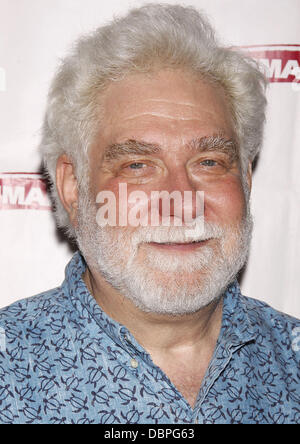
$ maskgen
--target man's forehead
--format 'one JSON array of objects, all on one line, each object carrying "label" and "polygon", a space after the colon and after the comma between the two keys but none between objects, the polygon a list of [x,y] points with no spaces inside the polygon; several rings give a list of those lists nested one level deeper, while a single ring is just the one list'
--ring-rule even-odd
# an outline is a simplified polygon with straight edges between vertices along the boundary
[{"label": "man's forehead", "polygon": [[96,148],[102,159],[111,160],[121,156],[130,155],[163,154],[167,152],[198,151],[206,149],[222,149],[226,147],[232,151],[236,148],[233,140],[229,141],[229,137],[234,137],[234,132],[227,103],[222,90],[214,87],[203,80],[182,72],[161,71],[150,77],[140,76],[129,76],[110,86],[103,95],[102,109],[101,128]]},{"label": "man's forehead", "polygon": [[150,123],[163,120],[167,124],[169,120],[184,120],[189,121],[206,119],[208,123],[217,115],[222,124],[227,123],[228,107],[228,100],[221,86],[212,84],[198,76],[178,70],[162,70],[153,73],[152,77],[142,74],[130,74],[118,81],[109,85],[105,90],[101,98],[102,116],[104,126],[111,125],[115,128],[132,123],[135,127],[137,122],[152,124]]}]

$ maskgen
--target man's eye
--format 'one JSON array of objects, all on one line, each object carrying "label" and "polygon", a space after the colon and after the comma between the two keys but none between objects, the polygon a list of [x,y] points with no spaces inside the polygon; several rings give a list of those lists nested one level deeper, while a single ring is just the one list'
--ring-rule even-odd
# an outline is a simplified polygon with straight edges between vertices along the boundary
[{"label": "man's eye", "polygon": [[219,159],[208,158],[204,159],[200,159],[196,162],[194,171],[198,174],[213,175],[221,175],[223,174],[230,169],[230,166],[226,159]]},{"label": "man's eye", "polygon": [[155,173],[155,169],[153,165],[149,164],[146,162],[140,162],[136,161],[138,162],[132,162],[122,166],[120,170],[120,174],[129,177],[145,177]]},{"label": "man's eye", "polygon": [[141,169],[146,167],[147,166],[143,163],[139,162],[134,162],[136,163],[133,163],[129,165],[128,164],[128,168],[133,169]]},{"label": "man's eye", "polygon": [[207,159],[200,162],[201,165],[210,167],[215,166],[218,164],[215,160],[211,159]]}]

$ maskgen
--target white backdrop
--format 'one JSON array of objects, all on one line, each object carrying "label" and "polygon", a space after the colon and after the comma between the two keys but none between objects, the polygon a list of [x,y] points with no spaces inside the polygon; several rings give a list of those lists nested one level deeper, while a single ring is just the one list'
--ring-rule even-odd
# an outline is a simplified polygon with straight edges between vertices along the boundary
[{"label": "white backdrop", "polygon": [[[59,60],[78,36],[95,28],[111,18],[115,14],[123,13],[131,6],[142,5],[145,1],[112,0],[105,2],[98,0],[0,0],[0,228],[0,279],[1,285],[0,308],[18,299],[30,296],[60,284],[64,277],[64,269],[72,253],[67,243],[58,236],[43,184],[38,174],[40,163],[37,148],[48,86]],[[226,44],[246,47],[268,67],[271,81],[268,93],[269,102],[264,146],[253,179],[252,207],[255,223],[252,247],[248,265],[242,281],[243,294],[266,301],[274,307],[300,318],[300,204],[300,83],[297,69],[300,63],[300,0],[181,0],[181,4],[193,5],[206,11],[216,29]]]}]

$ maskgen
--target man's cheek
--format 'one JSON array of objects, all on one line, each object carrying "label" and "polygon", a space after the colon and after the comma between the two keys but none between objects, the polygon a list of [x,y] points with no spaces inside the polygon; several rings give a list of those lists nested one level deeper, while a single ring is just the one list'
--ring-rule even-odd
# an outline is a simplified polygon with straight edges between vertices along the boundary
[{"label": "man's cheek", "polygon": [[246,205],[245,195],[239,180],[233,180],[231,181],[225,181],[213,190],[205,192],[204,210],[206,219],[216,223],[220,222],[226,224],[233,224],[242,219],[245,213]]}]

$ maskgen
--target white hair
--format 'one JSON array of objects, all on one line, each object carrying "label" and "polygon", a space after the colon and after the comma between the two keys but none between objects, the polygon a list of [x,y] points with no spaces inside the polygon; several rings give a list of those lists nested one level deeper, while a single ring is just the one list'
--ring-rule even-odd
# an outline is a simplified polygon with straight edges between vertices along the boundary
[{"label": "white hair", "polygon": [[193,8],[176,5],[158,4],[150,4],[132,10],[124,17],[116,18],[110,23],[79,39],[69,55],[63,60],[50,88],[40,147],[45,167],[52,185],[51,191],[54,202],[57,222],[70,236],[74,236],[74,231],[67,214],[58,196],[55,183],[56,165],[58,157],[65,153],[73,160],[79,187],[88,184],[88,151],[101,122],[100,95],[111,81],[117,81],[134,72],[149,72],[158,68],[183,69],[194,73],[222,86],[228,99],[239,149],[242,171],[246,171],[248,163],[254,159],[260,148],[262,141],[266,102],[265,95],[266,80],[255,61],[236,49],[222,46],[217,42],[214,31],[204,15]]}]

